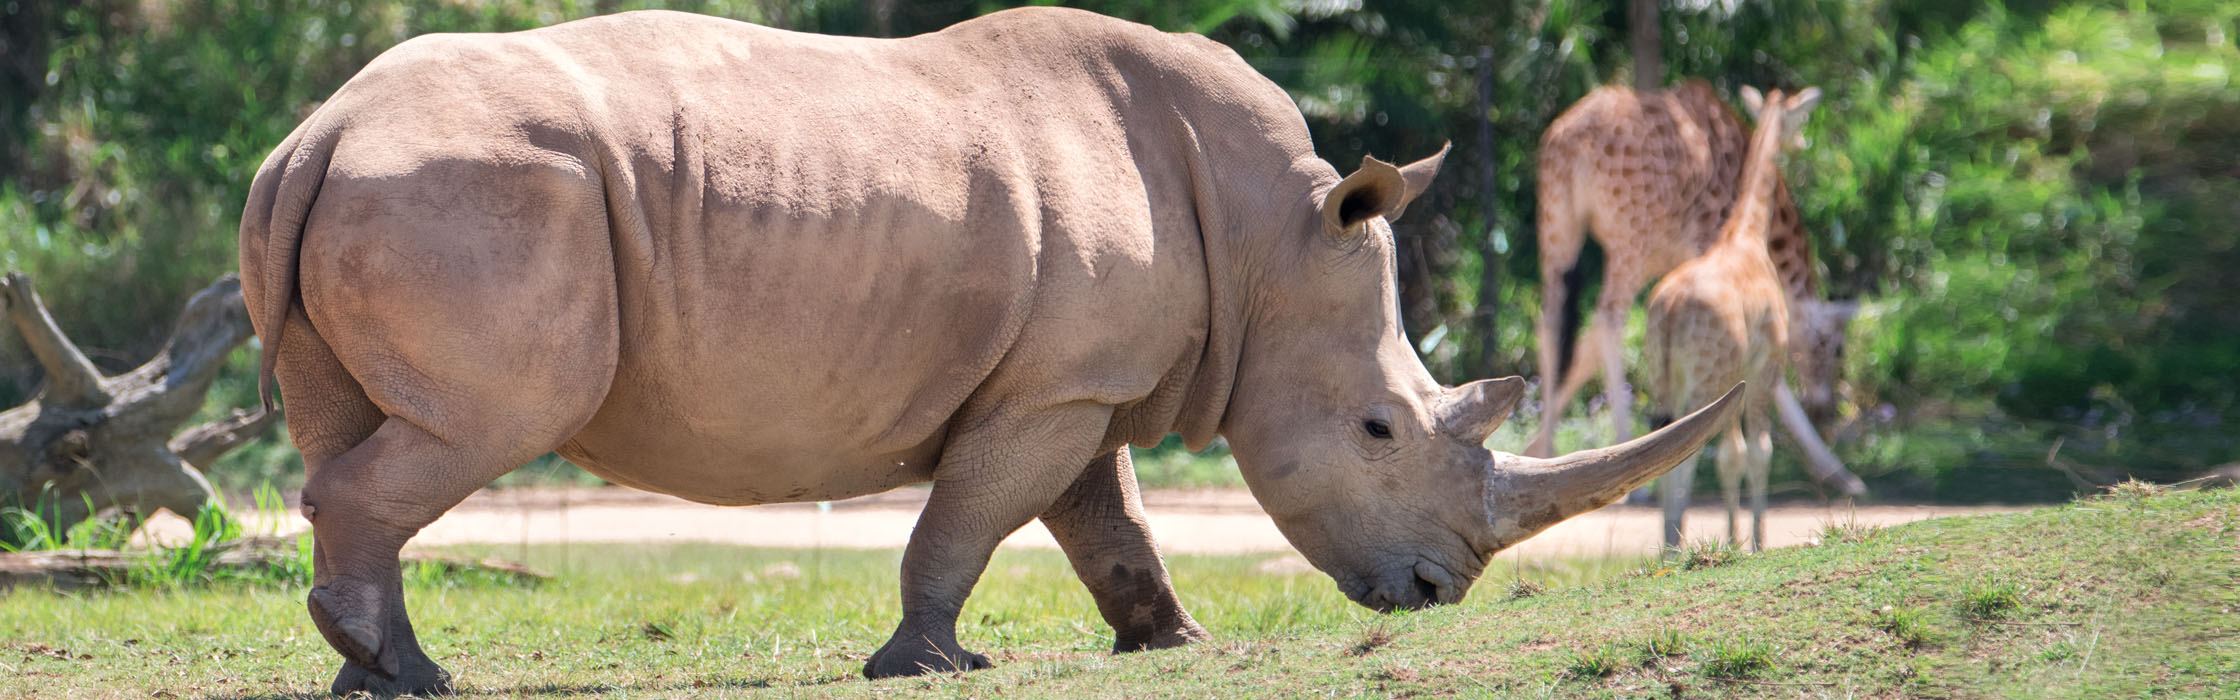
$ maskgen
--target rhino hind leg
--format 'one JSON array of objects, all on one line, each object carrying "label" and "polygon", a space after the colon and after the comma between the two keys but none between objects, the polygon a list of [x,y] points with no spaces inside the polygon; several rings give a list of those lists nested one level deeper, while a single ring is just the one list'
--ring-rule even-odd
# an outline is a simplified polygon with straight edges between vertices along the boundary
[{"label": "rhino hind leg", "polygon": [[1041,515],[1041,519],[1067,555],[1077,574],[1095,600],[1102,616],[1115,631],[1114,653],[1170,648],[1212,638],[1183,608],[1175,592],[1144,517],[1129,453],[1123,448],[1094,460],[1062,497]]},{"label": "rhino hind leg", "polygon": [[1000,541],[1054,505],[1082,472],[1105,433],[1112,407],[1088,403],[1071,403],[1038,410],[965,411],[958,425],[970,426],[951,436],[934,474],[934,485],[904,553],[901,576],[903,617],[892,637],[865,664],[864,675],[872,679],[992,668],[994,664],[985,656],[962,649],[954,632],[964,603]]},{"label": "rhino hind leg", "polygon": [[[331,687],[338,696],[364,692],[380,698],[449,693],[453,678],[419,646],[404,601],[399,554],[409,539],[480,487],[558,445],[595,410],[598,393],[562,382],[527,391],[526,400],[550,410],[527,415],[462,412],[434,402],[378,408],[314,332],[287,337],[316,347],[283,356],[280,376],[297,424],[291,426],[308,465],[302,508],[314,531],[314,580],[306,605],[316,628],[345,661]],[[423,423],[444,425],[463,439],[447,440],[423,427]],[[485,397],[464,393],[443,398],[473,404]],[[409,419],[411,415],[450,417],[450,422]],[[455,418],[494,416],[499,420],[462,421]],[[474,385],[460,381],[450,386],[470,389]]]},{"label": "rhino hind leg", "polygon": [[315,576],[306,606],[315,626],[347,663],[334,680],[333,692],[344,695],[361,691],[380,697],[448,693],[452,677],[421,650],[408,617],[402,589],[399,554],[404,544],[417,532],[481,486],[518,464],[510,455],[474,455],[471,449],[451,446],[410,422],[390,417],[370,438],[315,469],[306,480],[303,508],[313,524]]}]

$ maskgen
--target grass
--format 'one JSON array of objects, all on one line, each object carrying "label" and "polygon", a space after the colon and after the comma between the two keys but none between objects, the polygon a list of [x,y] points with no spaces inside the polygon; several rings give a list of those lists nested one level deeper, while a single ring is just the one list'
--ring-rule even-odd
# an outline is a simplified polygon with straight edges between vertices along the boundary
[{"label": "grass", "polygon": [[[1001,551],[966,608],[959,633],[967,647],[993,657],[995,671],[868,683],[856,677],[865,656],[884,641],[897,615],[896,551],[759,551],[711,545],[529,547],[528,564],[560,575],[536,589],[423,574],[406,583],[422,639],[472,697],[1213,697],[1374,696],[1596,698],[1683,695],[1689,697],[2228,698],[2240,693],[2240,492],[2228,490],[2102,497],[2021,514],[1937,520],[1889,528],[1861,541],[1774,550],[1703,570],[1645,572],[1638,561],[1534,572],[1546,590],[1525,598],[1506,597],[1500,584],[1523,577],[1502,563],[1464,604],[1386,617],[1347,604],[1326,577],[1261,572],[1262,557],[1170,557],[1183,601],[1217,638],[1183,650],[1109,656],[1109,633],[1058,552]],[[301,586],[219,582],[188,588],[155,587],[74,594],[25,589],[0,595],[0,697],[316,697],[337,661],[303,616]],[[453,553],[515,556],[512,546]]]},{"label": "grass", "polygon": [[1665,628],[1651,633],[1642,643],[1642,650],[1646,661],[1664,657],[1673,657],[1685,655],[1693,645],[1690,635],[1677,628]]},{"label": "grass", "polygon": [[1676,553],[1675,565],[1682,570],[1697,570],[1724,566],[1740,560],[1744,555],[1740,549],[1730,542],[1722,538],[1706,537],[1684,543]]},{"label": "grass", "polygon": [[1583,651],[1575,652],[1565,670],[1572,677],[1580,679],[1599,679],[1637,665],[1642,661],[1633,649],[1614,643],[1605,643]]},{"label": "grass", "polygon": [[2006,616],[2021,607],[2024,590],[2020,585],[2004,581],[1970,583],[1964,587],[1961,600],[1958,604],[1960,615],[1971,620],[1986,621]]},{"label": "grass", "polygon": [[1754,677],[1774,667],[1777,650],[1768,643],[1743,639],[1724,639],[1713,643],[1704,650],[1700,660],[1702,676],[1716,680],[1728,680]]},{"label": "grass", "polygon": [[1875,612],[1875,625],[1909,648],[1917,648],[1936,644],[1944,637],[1924,609],[1913,607],[1885,606]]}]

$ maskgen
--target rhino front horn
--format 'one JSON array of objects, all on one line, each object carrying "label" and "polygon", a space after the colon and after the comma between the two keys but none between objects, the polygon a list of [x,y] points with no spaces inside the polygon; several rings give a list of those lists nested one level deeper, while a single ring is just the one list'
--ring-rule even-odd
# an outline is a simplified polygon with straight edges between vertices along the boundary
[{"label": "rhino front horn", "polygon": [[1622,444],[1542,460],[1497,452],[1488,473],[1487,506],[1494,532],[1502,547],[1512,545],[1569,517],[1608,505],[1633,489],[1656,478],[1692,455],[1734,419],[1745,385],[1740,383],[1709,405],[1655,432]]}]

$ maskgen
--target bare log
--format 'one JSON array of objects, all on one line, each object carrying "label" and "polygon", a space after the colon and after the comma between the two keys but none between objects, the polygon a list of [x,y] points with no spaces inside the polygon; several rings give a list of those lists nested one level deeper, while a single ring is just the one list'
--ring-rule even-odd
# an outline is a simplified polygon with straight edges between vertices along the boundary
[{"label": "bare log", "polygon": [[[35,586],[60,589],[70,589],[111,586],[129,582],[133,568],[146,562],[150,552],[110,550],[71,550],[67,551],[0,553],[0,592],[16,586]],[[292,540],[258,538],[240,540],[219,545],[210,570],[252,571],[293,566],[300,555]],[[408,552],[401,557],[404,562],[441,567],[449,574],[476,571],[496,572],[517,583],[537,583],[551,576],[518,563],[493,559],[469,559]]]},{"label": "bare log", "polygon": [[276,415],[236,413],[232,418],[192,429],[175,440],[172,435],[200,406],[227,354],[253,334],[236,278],[225,276],[191,298],[163,349],[147,363],[116,377],[102,377],[58,328],[26,276],[11,271],[0,285],[0,303],[48,372],[47,389],[31,403],[0,412],[0,503],[30,504],[49,498],[45,512],[58,527],[67,527],[108,508],[145,516],[162,508],[190,518],[216,497],[194,464],[205,464],[272,426]]}]

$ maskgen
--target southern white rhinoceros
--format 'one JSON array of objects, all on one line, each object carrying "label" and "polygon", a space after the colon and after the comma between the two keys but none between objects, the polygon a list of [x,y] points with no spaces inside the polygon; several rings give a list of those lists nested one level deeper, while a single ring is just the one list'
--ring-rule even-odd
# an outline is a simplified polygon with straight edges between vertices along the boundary
[{"label": "southern white rhinoceros", "polygon": [[1491,454],[1481,445],[1523,391],[1516,378],[1441,388],[1397,331],[1389,224],[1437,171],[1438,156],[1400,168],[1370,159],[1344,179],[1312,151],[1307,128],[1287,95],[1218,43],[1074,10],[1029,8],[997,13],[926,36],[894,40],[814,36],[665,11],[628,13],[510,34],[421,36],[384,53],[333,95],[268,158],[256,178],[240,232],[244,290],[309,472],[302,499],[317,542],[310,617],[345,661],[334,690],[443,690],[450,679],[416,644],[400,588],[397,552],[410,537],[480,486],[550,450],[615,483],[719,505],[839,499],[931,480],[932,492],[902,560],[902,622],[864,670],[873,677],[988,666],[954,640],[957,614],[1000,539],[1039,516],[1064,548],[1124,651],[1177,646],[1208,636],[1179,605],[1141,514],[1126,448],[1179,432],[1194,447],[1226,435],[1252,491],[1292,543],[1354,600],[1382,611],[1459,600],[1492,553],[1570,515],[1597,507],[1673,466],[1727,419],[1727,401],[1630,444],[1548,461]]}]

